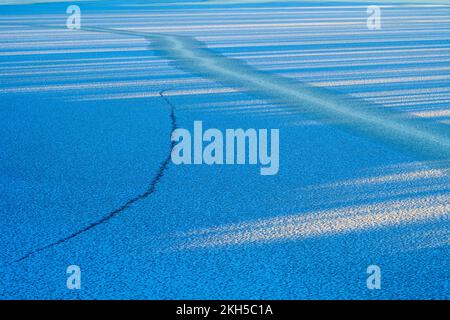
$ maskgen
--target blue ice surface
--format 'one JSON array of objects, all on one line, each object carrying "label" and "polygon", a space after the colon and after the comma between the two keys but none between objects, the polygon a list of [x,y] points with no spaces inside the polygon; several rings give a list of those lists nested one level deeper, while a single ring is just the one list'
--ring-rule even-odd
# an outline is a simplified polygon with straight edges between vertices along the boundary
[{"label": "blue ice surface", "polygon": [[[1,7],[0,110],[0,240],[0,298],[5,299],[402,299],[449,299],[449,213],[434,218],[353,228],[334,219],[334,232],[309,234],[286,217],[312,217],[318,226],[329,213],[362,215],[360,207],[375,215],[393,212],[395,200],[420,216],[426,208],[448,210],[450,188],[447,171],[410,146],[411,151],[369,131],[357,130],[343,119],[335,119],[300,108],[298,101],[285,101],[241,83],[228,81],[198,66],[190,65],[150,36],[146,38],[117,33],[64,30],[66,3]],[[339,4],[275,3],[240,5],[185,5],[133,6],[124,1],[82,3],[83,26],[199,39],[222,58],[234,58],[243,67],[260,68],[267,78],[288,77],[294,86],[315,82],[427,76],[436,78],[331,87],[323,89],[338,101],[363,94],[377,115],[397,115],[388,109],[404,112],[445,111],[448,106],[449,29],[440,19],[450,16],[450,7],[427,8],[420,12],[407,7],[395,7],[383,13],[387,18],[380,36],[365,30],[365,5],[350,10],[326,9]],[[178,126],[191,129],[194,120],[202,120],[205,128],[280,128],[280,172],[274,176],[261,176],[256,166],[167,166],[154,192],[98,226],[46,249],[38,250],[86,227],[143,192],[156,175],[170,148],[170,104],[157,94],[164,89],[173,105]],[[317,26],[263,29],[189,28],[197,24],[282,23],[283,19],[300,22],[332,20],[357,21],[357,26],[325,28]],[[82,269],[82,290],[68,290],[66,268],[74,263]],[[366,268],[374,263],[382,269],[382,290],[368,290]],[[440,117],[422,120],[426,127],[448,137],[445,112]],[[256,13],[252,19],[238,14],[246,10]],[[186,15],[175,23],[170,14]],[[406,23],[397,23],[396,16],[406,17]],[[275,41],[295,42],[270,46]],[[217,18],[210,12],[227,13]],[[54,30],[36,24],[57,26]],[[295,16],[304,9],[309,15]],[[406,116],[407,123],[418,123]]]}]

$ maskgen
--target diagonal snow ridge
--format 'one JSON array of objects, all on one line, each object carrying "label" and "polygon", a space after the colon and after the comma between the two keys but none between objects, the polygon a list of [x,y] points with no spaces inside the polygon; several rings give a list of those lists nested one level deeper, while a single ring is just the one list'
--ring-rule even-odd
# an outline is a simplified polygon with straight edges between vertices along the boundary
[{"label": "diagonal snow ridge", "polygon": [[284,78],[259,71],[247,65],[218,54],[199,41],[183,36],[167,35],[156,39],[151,43],[161,54],[174,61],[178,66],[195,73],[206,75],[215,80],[233,86],[243,87],[266,97],[277,100],[300,108],[307,117],[319,117],[340,127],[364,136],[368,136],[377,140],[421,157],[427,160],[450,160],[450,137],[448,128],[442,127],[438,124],[424,121],[388,110],[380,110],[365,101],[347,96],[333,93],[325,89],[313,87]]}]

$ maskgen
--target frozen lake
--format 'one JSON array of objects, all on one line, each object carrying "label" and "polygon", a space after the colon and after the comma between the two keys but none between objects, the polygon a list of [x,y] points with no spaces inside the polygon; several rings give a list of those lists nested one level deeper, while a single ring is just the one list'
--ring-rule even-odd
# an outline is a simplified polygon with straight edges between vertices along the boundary
[{"label": "frozen lake", "polygon": [[[113,1],[77,2],[81,10],[81,30],[66,28],[68,2],[25,5],[0,5],[0,296],[4,299],[382,299],[450,299],[450,176],[450,5],[429,4],[415,5],[382,2],[380,30],[369,30],[366,2],[330,3],[306,2],[228,1]],[[279,129],[279,169],[276,175],[261,175],[257,165],[176,165],[170,161],[172,131],[176,128],[193,129],[194,121],[202,121],[204,128]],[[66,267],[78,264],[82,273],[82,290],[66,289]],[[366,285],[368,265],[381,267],[383,288],[370,291]]]}]

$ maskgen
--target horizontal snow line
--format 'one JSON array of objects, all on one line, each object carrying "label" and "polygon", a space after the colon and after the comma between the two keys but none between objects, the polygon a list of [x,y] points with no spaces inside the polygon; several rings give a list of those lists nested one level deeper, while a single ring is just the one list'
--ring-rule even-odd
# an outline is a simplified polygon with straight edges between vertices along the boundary
[{"label": "horizontal snow line", "polygon": [[[378,63],[382,65],[386,63],[390,63],[394,60],[397,65],[403,62],[414,63],[407,59],[415,59],[420,58],[422,63],[427,59],[433,59],[429,62],[433,62],[438,61],[434,58],[448,57],[450,60],[450,54],[422,54],[420,55],[403,55],[389,56],[385,57],[380,55],[381,56],[367,57],[359,57],[328,59],[329,58],[319,59],[307,59],[299,60],[301,59],[282,60],[278,61],[275,59],[268,61],[259,61],[253,62],[249,59],[245,59],[247,63],[253,66],[259,66],[264,65],[268,66],[275,65],[282,67],[289,64],[294,64],[298,66],[307,66],[311,68],[318,67],[321,63],[338,62],[340,64],[328,64],[327,66],[332,68],[342,66],[339,62],[356,62],[365,61],[372,62],[374,65]],[[360,64],[350,64],[353,66],[357,66]],[[440,61],[448,61],[448,59],[443,59]],[[384,63],[380,63],[380,61],[384,61]]]},{"label": "horizontal snow line", "polygon": [[[344,29],[338,32],[336,29],[316,28],[311,31],[311,29],[298,29],[296,33],[289,29],[265,29],[268,31],[261,35],[261,30],[257,33],[250,34],[251,29],[234,29],[227,28],[223,30],[218,30],[218,35],[211,36],[209,32],[205,35],[202,35],[203,30],[198,30],[196,35],[198,39],[202,40],[218,38],[229,38],[231,39],[240,37],[245,38],[253,36],[260,37],[275,37],[276,35],[291,36],[313,37],[320,36],[353,35],[361,35],[374,36],[374,32],[364,28],[359,31],[352,29]],[[377,30],[376,36],[401,35],[423,33],[431,32],[440,33],[449,31],[448,26],[449,25],[445,24],[439,27],[435,25],[431,26],[425,25],[411,27],[410,25],[401,25],[401,27],[395,30],[391,29],[385,29]],[[0,31],[1,38],[6,39],[16,39],[19,34],[22,39],[38,40],[42,37],[42,40],[48,39],[49,30],[31,29],[11,29],[11,26],[8,26],[8,31],[4,32]],[[73,32],[68,30],[62,32],[61,31],[57,34],[51,33],[58,39],[64,39],[69,35],[72,37],[76,36],[80,37],[97,39],[99,37],[94,34],[88,34],[84,32],[73,34]],[[130,27],[129,24],[123,26],[114,24],[113,27],[126,29]],[[245,30],[247,33],[236,34],[241,30]],[[22,21],[17,21],[18,24],[23,23]],[[179,31],[183,33],[186,29]]]},{"label": "horizontal snow line", "polygon": [[255,55],[259,55],[263,56],[291,54],[302,53],[312,53],[335,52],[345,52],[349,51],[360,52],[357,50],[370,51],[380,50],[384,50],[411,49],[415,49],[438,48],[449,48],[450,45],[438,44],[413,44],[409,45],[400,45],[378,46],[372,46],[374,45],[359,47],[348,47],[330,48],[326,47],[322,48],[305,48],[297,49],[275,50],[269,50],[265,51],[261,50],[255,51],[237,51],[231,52],[226,54],[231,57],[251,57]]},{"label": "horizontal snow line", "polygon": [[404,89],[394,90],[380,91],[360,92],[351,94],[356,97],[366,98],[375,97],[392,97],[405,95],[418,94],[428,94],[441,92],[450,93],[450,88],[448,85],[447,87],[443,86],[438,86],[440,87],[426,88]]},{"label": "horizontal snow line", "polygon": [[[401,68],[370,70],[346,71],[340,70],[336,71],[314,72],[282,72],[282,74],[292,77],[306,78],[307,77],[340,77],[345,78],[351,76],[364,76],[365,78],[369,78],[374,75],[395,73],[398,76],[404,73],[415,73],[419,72],[423,73],[437,71],[450,71],[450,67],[436,67],[422,68],[404,67],[406,68]],[[260,67],[260,69],[265,70],[264,67]],[[272,69],[271,70],[276,70],[276,68]]]},{"label": "horizontal snow line", "polygon": [[113,88],[136,87],[156,85],[160,85],[162,84],[167,85],[176,84],[199,83],[210,83],[211,81],[203,79],[198,78],[190,79],[184,79],[176,78],[178,79],[162,80],[142,80],[124,81],[102,82],[81,83],[75,84],[46,85],[41,86],[27,87],[5,88],[0,88],[0,93],[29,93],[33,92],[54,91],[59,91],[79,89],[96,89]]},{"label": "horizontal snow line", "polygon": [[[131,66],[142,63],[147,66],[158,67],[168,67],[167,61],[164,61],[156,59],[145,59],[141,57],[140,59],[124,59],[120,61],[106,62],[102,62],[102,58],[97,59],[96,58],[97,62],[84,62],[80,61],[79,63],[66,63],[69,61],[76,61],[76,59],[55,60],[55,62],[67,62],[62,64],[34,64],[34,61],[29,61],[29,65],[25,65],[2,67],[2,70],[16,71],[33,70],[33,69],[49,71],[52,70],[57,70],[62,68],[66,68],[71,70],[75,70],[83,68],[95,68],[105,66]],[[45,61],[40,61],[38,62],[42,63]]]},{"label": "horizontal snow line", "polygon": [[[112,94],[104,94],[85,96],[85,97],[73,99],[73,101],[80,101],[113,100],[136,99],[140,99],[152,97],[158,97],[160,92],[153,92],[128,93]],[[198,95],[218,94],[223,93],[233,93],[242,92],[243,90],[231,88],[210,88],[206,89],[200,89],[178,90],[173,90],[165,92],[165,96],[175,96]]]},{"label": "horizontal snow line", "polygon": [[[251,55],[240,56],[234,55],[235,58],[240,58],[248,60],[252,60],[272,58],[299,57],[306,57],[313,56],[311,57],[326,56],[338,56],[342,55],[346,56],[359,55],[380,55],[384,53],[401,53],[408,52],[406,53],[415,52],[435,52],[433,51],[444,52],[449,51],[449,58],[450,56],[450,46],[436,48],[407,48],[403,49],[381,50],[366,50],[369,48],[357,48],[361,50],[352,50],[336,52],[323,52],[301,53],[271,54],[263,55],[259,55],[249,56]],[[389,58],[389,56],[381,56],[384,58]]]},{"label": "horizontal snow line", "polygon": [[413,101],[431,101],[440,99],[448,97],[450,97],[450,92],[445,92],[447,93],[435,93],[419,94],[413,95],[415,94],[397,96],[385,97],[379,97],[365,98],[371,101],[382,103],[400,102]]},{"label": "horizontal snow line", "polygon": [[450,79],[450,75],[438,75],[434,76],[422,76],[402,77],[382,78],[372,79],[352,80],[332,81],[328,81],[310,82],[311,85],[321,87],[327,87],[346,86],[361,85],[374,84],[397,83],[410,82],[443,80]]},{"label": "horizontal snow line", "polygon": [[[337,32],[314,32],[316,33],[305,32],[293,33],[289,31],[281,32],[272,32],[264,34],[246,34],[236,35],[236,33],[217,36],[206,36],[198,35],[197,39],[203,41],[208,41],[212,44],[219,41],[223,42],[243,40],[251,42],[255,40],[282,39],[288,40],[294,38],[294,39],[310,37],[318,38],[323,37],[350,36],[351,40],[355,35],[372,36],[367,30],[360,32],[355,31]],[[27,33],[18,32],[14,36],[11,31],[7,34],[0,37],[5,40],[9,38],[13,39],[4,43],[2,47],[5,48],[26,46],[35,45],[80,44],[102,44],[117,43],[121,44],[132,43],[141,43],[145,41],[138,38],[126,40],[124,39],[98,39],[96,38],[87,40],[79,39],[75,39],[68,41],[66,36],[54,38],[49,41],[47,34],[41,39],[35,35],[30,35],[28,31],[22,31]],[[405,37],[420,34],[441,33],[445,32],[450,33],[450,29],[428,29],[422,28],[420,29],[409,29],[393,31],[386,31],[382,30],[377,33],[377,39],[381,36],[388,38],[393,35]],[[21,41],[15,41],[20,34]],[[22,36],[26,36],[30,41],[22,41],[27,38]]]},{"label": "horizontal snow line", "polygon": [[[145,67],[141,66],[137,66],[133,67],[129,66],[130,67],[118,67],[106,68],[108,67],[98,68],[93,67],[82,69],[66,69],[47,71],[36,71],[16,72],[0,73],[0,77],[4,77],[9,78],[8,83],[14,82],[31,81],[36,80],[41,82],[44,81],[55,81],[53,80],[72,82],[77,81],[81,78],[95,80],[104,77],[111,77],[120,78],[132,74],[136,77],[144,77],[148,79],[148,71],[158,72],[158,74],[162,73],[166,76],[177,76],[181,77],[186,76],[186,73],[175,69],[171,69],[166,66],[149,66]],[[18,77],[21,76],[28,76],[25,78],[19,78],[11,79],[11,77]],[[117,75],[117,71],[120,71],[120,76]]]},{"label": "horizontal snow line", "polygon": [[328,40],[310,41],[288,41],[266,42],[234,44],[212,44],[207,46],[210,48],[228,48],[243,47],[241,48],[250,47],[274,47],[282,46],[315,45],[323,45],[346,44],[358,44],[371,43],[400,42],[398,41],[406,42],[429,41],[449,41],[448,37],[437,37],[417,38],[411,39],[410,37],[402,39],[374,39],[352,40],[336,40],[332,41]]},{"label": "horizontal snow line", "polygon": [[52,50],[18,51],[10,51],[0,52],[0,56],[11,56],[34,55],[43,55],[58,54],[81,53],[96,53],[107,52],[142,51],[147,51],[147,46],[137,47],[137,48],[133,47],[113,48],[103,48],[89,49],[67,50],[57,50],[59,49]]},{"label": "horizontal snow line", "polygon": [[[277,7],[266,6],[264,7],[241,7],[237,10],[232,8],[216,8],[212,9],[206,8],[182,8],[184,9],[171,8],[171,14],[163,11],[148,13],[131,13],[126,11],[115,13],[102,13],[101,16],[105,18],[127,18],[140,17],[144,18],[165,16],[163,17],[195,16],[204,15],[205,11],[209,16],[250,15],[268,15],[291,14],[331,13],[334,14],[365,12],[367,5],[339,6],[330,6],[325,4],[322,6],[295,6],[289,7],[289,10],[284,10]],[[430,13],[441,12],[449,12],[449,5],[428,5],[412,4],[392,5],[380,4],[379,8],[389,8],[401,11],[400,12],[417,14],[417,8],[428,8]],[[65,17],[65,15],[57,14],[42,14],[37,17],[34,15],[24,14],[22,15],[10,15],[1,17],[2,20],[8,20],[24,18],[30,21],[34,19],[44,18]],[[84,13],[85,18],[98,18],[99,14]],[[135,5],[127,4],[127,7],[146,7],[149,5]],[[422,11],[425,13],[429,11]]]},{"label": "horizontal snow line", "polygon": [[[291,14],[289,15],[274,15],[267,17],[255,17],[252,19],[239,19],[239,24],[236,24],[237,19],[232,16],[228,16],[224,19],[219,19],[215,18],[211,19],[205,15],[199,18],[185,19],[177,21],[161,19],[149,20],[144,18],[141,20],[134,18],[127,20],[126,26],[131,28],[138,27],[159,27],[163,28],[170,24],[170,27],[179,27],[183,26],[188,27],[204,27],[209,25],[218,27],[229,26],[242,26],[255,25],[260,26],[264,24],[273,24],[273,20],[287,24],[309,23],[312,21],[315,23],[334,23],[358,21],[361,22],[366,22],[367,18],[366,12],[360,12],[356,15],[352,16],[349,15],[344,17],[342,15],[328,16],[323,16],[319,15],[314,17],[308,16],[308,17]],[[391,25],[393,23],[398,24],[401,22],[405,23],[421,21],[422,22],[446,22],[450,17],[450,12],[443,14],[438,14],[420,15],[412,16],[403,14],[397,15],[383,15],[383,23]],[[90,18],[83,15],[83,21],[86,23],[97,23],[100,19],[103,27],[114,25],[117,27],[117,23],[123,23],[114,18],[109,21],[100,15],[95,17]],[[28,22],[50,24],[58,23],[66,17],[55,17],[50,19],[34,19]],[[22,19],[13,20],[8,22],[13,23],[17,23],[24,20]],[[0,30],[7,27],[0,25]]]},{"label": "horizontal snow line", "polygon": [[143,39],[135,38],[127,39],[103,39],[75,40],[56,40],[56,39],[49,41],[48,40],[42,41],[36,40],[38,41],[14,42],[10,42],[2,43],[2,49],[11,48],[20,48],[37,47],[43,49],[48,46],[54,47],[55,46],[70,45],[68,46],[90,45],[88,46],[97,45],[107,45],[114,44],[118,45],[123,44],[123,45],[132,44],[139,44],[148,45],[148,42]]},{"label": "horizontal snow line", "polygon": [[[135,63],[124,66],[112,67],[98,66],[94,65],[84,68],[80,67],[74,68],[67,67],[55,68],[48,70],[44,68],[38,71],[26,71],[20,70],[13,72],[6,72],[0,73],[0,77],[20,76],[27,75],[31,76],[52,75],[73,75],[79,73],[94,77],[100,73],[109,73],[119,71],[146,71],[150,70],[160,72],[164,72],[165,75],[184,75],[185,73],[171,68],[165,65],[161,66],[147,66]],[[279,74],[289,77],[300,79],[307,81],[314,81],[310,78],[316,78],[316,81],[323,80],[330,77],[336,77],[335,81],[345,80],[350,76],[363,76],[367,78],[373,75],[382,74],[395,74],[400,77],[403,73],[441,71],[449,71],[450,67],[437,67],[433,68],[408,68],[384,70],[358,71],[311,72],[279,72]],[[272,70],[276,72],[278,68],[266,68],[260,66],[260,70]],[[76,76],[71,76],[66,79],[74,81],[79,78]],[[135,76],[142,76],[144,72],[135,72]],[[51,77],[45,79],[52,81]],[[19,81],[24,80],[21,77]]]},{"label": "horizontal snow line", "polygon": [[[280,32],[270,32],[262,34],[261,33],[257,34],[246,33],[238,35],[235,33],[226,34],[217,36],[199,35],[195,37],[199,40],[212,43],[212,41],[240,40],[249,41],[260,39],[280,39],[303,38],[311,37],[312,38],[346,36],[352,36],[349,38],[353,38],[358,35],[367,37],[372,36],[368,31],[364,31],[358,32],[359,31],[328,32],[316,32],[312,33],[304,32],[293,33],[292,31],[284,31],[280,30]],[[398,36],[400,37],[415,36],[422,33],[426,34],[430,34],[430,32],[441,33],[446,32],[450,32],[450,29],[421,28],[423,29],[406,29],[398,31],[383,31],[377,32],[377,36],[382,36],[387,38],[390,36]]]},{"label": "horizontal snow line", "polygon": [[422,101],[412,102],[392,103],[385,103],[384,105],[388,107],[394,107],[413,106],[426,105],[427,107],[431,104],[446,104],[450,103],[450,99],[443,99],[439,100],[432,100]]},{"label": "horizontal snow line", "polygon": [[[273,30],[273,28],[297,30],[306,30],[311,31],[311,27],[322,27],[316,29],[319,30],[331,27],[338,27],[344,30],[354,30],[355,25],[361,27],[361,30],[367,30],[366,19],[361,19],[361,21],[355,22],[338,22],[330,23],[332,22],[290,23],[283,24],[281,23],[252,24],[216,25],[188,26],[165,26],[157,27],[159,26],[149,27],[127,27],[126,29],[131,31],[148,32],[160,32],[169,33],[178,31],[187,32],[207,30],[212,29],[216,29],[220,31],[233,31],[235,32],[243,30]],[[435,29],[438,26],[447,27],[450,20],[450,18],[446,20],[432,20],[428,21],[422,20],[415,20],[407,21],[411,24],[426,23],[432,24]],[[383,26],[391,28],[396,28],[400,29],[406,26],[403,24],[389,24],[385,22]],[[116,27],[114,25],[113,25],[107,27]],[[353,27],[351,29],[347,27]]]},{"label": "horizontal snow line", "polygon": [[142,56],[134,56],[112,57],[90,58],[82,58],[58,59],[46,59],[32,60],[8,61],[4,61],[0,62],[0,65],[14,65],[10,68],[20,68],[24,67],[29,68],[38,67],[45,63],[50,63],[56,67],[59,65],[54,63],[59,63],[61,62],[66,64],[68,61],[73,62],[79,62],[79,66],[80,65],[87,61],[96,61],[101,63],[104,61],[113,61],[118,60],[121,62],[130,61],[139,61],[143,60],[152,61],[157,61],[163,63],[167,63],[170,61],[167,59],[162,59],[156,56],[152,55],[146,55]]}]

